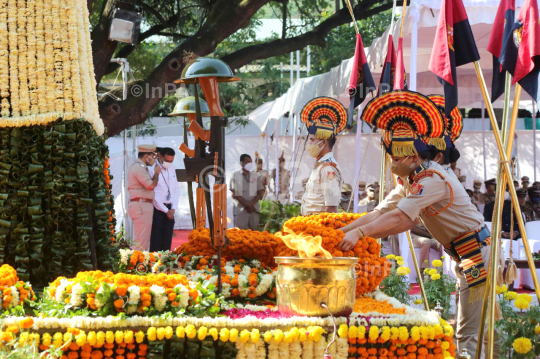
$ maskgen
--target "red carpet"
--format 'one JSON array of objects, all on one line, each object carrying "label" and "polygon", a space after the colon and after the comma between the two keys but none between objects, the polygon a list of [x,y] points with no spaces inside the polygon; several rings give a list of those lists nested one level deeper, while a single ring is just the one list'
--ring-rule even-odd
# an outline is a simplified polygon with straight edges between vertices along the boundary
[{"label": "red carpet", "polygon": [[[420,295],[420,288],[419,284],[412,284],[410,289],[409,292],[410,295]],[[519,294],[526,293],[534,293],[534,291],[522,288],[522,287],[513,290]]]},{"label": "red carpet", "polygon": [[188,237],[191,230],[174,230],[172,241],[171,249],[173,250],[182,244],[188,242]]}]

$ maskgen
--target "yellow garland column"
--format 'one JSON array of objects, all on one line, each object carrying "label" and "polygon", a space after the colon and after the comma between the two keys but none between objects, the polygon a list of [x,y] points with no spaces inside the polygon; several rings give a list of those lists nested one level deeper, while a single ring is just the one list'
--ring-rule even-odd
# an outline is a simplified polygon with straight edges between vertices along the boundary
[{"label": "yellow garland column", "polygon": [[62,44],[61,43],[62,49],[62,74],[63,92],[62,96],[64,104],[64,112],[68,114],[73,114],[73,88],[71,85],[71,54],[70,39],[71,37],[69,32],[70,26],[70,20],[73,20],[69,11],[70,7],[74,6],[73,2],[69,4],[62,0],[60,16],[61,16],[61,21],[63,25],[67,24],[68,33],[61,36]]},{"label": "yellow garland column", "polygon": [[28,91],[28,72],[27,57],[26,20],[26,13],[23,11],[26,7],[26,0],[19,0],[18,3],[17,20],[18,30],[18,60],[19,82],[19,92],[20,96],[19,100],[19,104],[22,116],[28,116],[30,113],[30,101]]},{"label": "yellow garland column", "polygon": [[64,94],[63,71],[63,59],[62,42],[61,38],[62,34],[62,30],[60,20],[60,15],[59,0],[52,0],[52,5],[51,12],[53,24],[52,30],[53,30],[54,67],[55,95],[55,111],[59,114],[64,113]]},{"label": "yellow garland column", "polygon": [[38,109],[39,113],[46,113],[48,108],[46,93],[47,85],[46,76],[46,65],[45,42],[44,8],[43,0],[38,0],[35,4],[35,17],[36,51],[36,67],[37,89]]},{"label": "yellow garland column", "polygon": [[10,95],[9,88],[9,54],[8,29],[8,0],[0,0],[0,95],[1,101],[0,105],[1,107],[0,116],[5,117],[10,116],[10,108],[9,99]]},{"label": "yellow garland column", "polygon": [[45,49],[46,87],[45,94],[48,108],[48,112],[55,112],[55,90],[54,67],[54,55],[53,40],[54,38],[51,12],[52,6],[51,0],[43,0],[44,4],[43,9],[44,9],[45,37]]},{"label": "yellow garland column", "polygon": [[37,16],[35,7],[36,3],[33,1],[28,1],[26,14],[27,18],[27,23],[26,30],[29,35],[27,38],[28,47],[27,52],[28,85],[30,106],[28,113],[30,115],[34,115],[38,113],[37,81],[36,70],[36,48],[37,44],[36,29],[36,16]]},{"label": "yellow garland column", "polygon": [[76,114],[81,114],[83,110],[82,100],[83,101],[81,85],[81,79],[79,65],[80,60],[79,57],[79,39],[77,25],[77,15],[74,6],[77,4],[72,1],[68,1],[67,13],[69,38],[69,53],[71,64],[71,84],[73,107],[73,112]]},{"label": "yellow garland column", "polygon": [[17,34],[17,0],[9,0],[8,9],[8,24],[9,34],[8,38],[9,44],[9,54],[10,90],[11,116],[16,117],[20,116],[19,103],[19,92],[18,59]]},{"label": "yellow garland column", "polygon": [[[103,123],[99,117],[98,101],[90,101],[89,108],[91,109],[87,113],[89,119],[91,119],[93,125],[97,132],[101,134],[103,133],[104,129]],[[89,72],[89,85],[86,90],[86,96],[85,97],[86,101],[97,97],[97,91],[96,93],[97,84],[95,79],[95,75],[93,61],[92,61],[85,67]],[[86,38],[90,38],[90,31],[89,14],[87,4],[85,0],[77,0],[82,4],[78,7],[83,9],[83,24],[84,22],[83,30]],[[86,47],[86,52],[91,59],[92,57],[92,52],[91,41],[85,41]]]}]

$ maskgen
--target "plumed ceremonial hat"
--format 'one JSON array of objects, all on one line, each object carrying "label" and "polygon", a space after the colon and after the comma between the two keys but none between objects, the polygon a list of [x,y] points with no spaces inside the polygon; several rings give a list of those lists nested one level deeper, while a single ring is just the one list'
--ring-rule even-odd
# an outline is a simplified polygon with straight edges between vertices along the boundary
[{"label": "plumed ceremonial hat", "polygon": [[300,116],[303,123],[305,123],[308,129],[308,133],[314,135],[319,139],[328,139],[335,138],[336,135],[343,130],[347,122],[347,112],[344,106],[338,101],[329,97],[317,97],[307,103],[302,110]]},{"label": "plumed ceremonial hat", "polygon": [[451,114],[450,118],[448,118],[444,115],[445,113],[445,100],[443,95],[429,95],[428,97],[432,100],[439,109],[444,119],[445,129],[443,137],[444,142],[436,138],[431,138],[430,144],[434,146],[441,151],[445,149],[454,147],[455,142],[460,136],[462,132],[463,128],[463,117],[458,107],[455,107]]},{"label": "plumed ceremonial hat", "polygon": [[363,120],[385,131],[382,139],[388,153],[392,155],[401,157],[417,155],[418,153],[429,149],[428,145],[431,138],[442,138],[444,131],[444,119],[436,105],[426,96],[415,92],[403,90],[394,90],[386,93],[371,100],[366,106],[362,114]]}]

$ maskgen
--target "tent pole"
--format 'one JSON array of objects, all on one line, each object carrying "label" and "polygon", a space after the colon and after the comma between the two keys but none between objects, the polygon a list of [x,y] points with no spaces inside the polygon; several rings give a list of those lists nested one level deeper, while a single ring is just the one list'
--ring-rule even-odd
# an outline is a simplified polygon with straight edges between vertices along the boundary
[{"label": "tent pole", "polygon": [[354,199],[353,212],[358,214],[358,206],[359,202],[358,193],[358,186],[360,174],[360,161],[361,149],[362,131],[363,123],[361,119],[361,115],[363,107],[362,104],[358,109],[357,122],[356,145],[356,151],[355,158],[356,156],[355,165],[355,171],[356,175],[354,193]]},{"label": "tent pole", "polygon": [[411,48],[410,71],[410,79],[409,83],[411,91],[416,91],[417,87],[417,62],[418,40],[418,16],[414,7],[411,7],[410,13],[412,18],[411,41]]},{"label": "tent pole", "polygon": [[[517,194],[512,179],[512,174],[508,160],[507,152],[511,152],[511,147],[504,149],[500,136],[499,127],[495,117],[479,61],[474,62],[476,72],[484,100],[488,110],[488,113],[493,130],[500,157],[500,161],[503,168],[503,174],[508,182],[511,198],[514,203],[518,203]],[[529,267],[531,270],[531,274],[537,296],[540,297],[540,288],[533,258],[531,252],[520,207],[516,206],[516,214]],[[496,282],[496,271],[498,262],[492,263],[493,269],[491,274],[493,287],[492,294],[495,293],[494,289]],[[490,307],[490,313],[488,314],[492,320],[495,308],[494,298]],[[488,337],[488,348],[493,348],[494,340],[493,334]],[[515,129],[515,123],[517,120],[517,110],[513,113],[511,126]],[[516,97],[519,102],[518,89],[522,90],[518,83],[516,86]],[[480,321],[485,321],[485,315]],[[492,350],[487,353],[492,356]],[[491,326],[490,331],[495,330]],[[498,253],[498,250],[493,251]]]},{"label": "tent pole", "polygon": [[536,109],[535,102],[536,101],[532,100],[532,110],[533,130],[533,154],[534,176],[533,174],[535,183],[537,180],[537,173],[536,175],[537,169],[536,171],[537,166],[536,145]]},{"label": "tent pole", "polygon": [[289,201],[292,202],[294,198],[293,196],[294,192],[294,190],[295,170],[294,170],[296,158],[297,140],[297,114],[292,114],[293,118],[293,132],[292,130],[293,140],[292,156],[291,165],[291,174],[289,192]]},{"label": "tent pole", "polygon": [[276,157],[274,184],[274,189],[275,193],[276,201],[278,201],[279,191],[280,191],[279,174],[279,126],[280,118],[276,121],[274,138],[275,140],[275,159]]},{"label": "tent pole", "polygon": [[290,55],[290,87],[292,87],[294,82],[294,71],[293,73],[294,57],[293,52],[291,52]]},{"label": "tent pole", "polygon": [[487,175],[486,154],[485,133],[485,105],[483,101],[481,104],[481,113],[482,129],[482,133],[483,153],[483,159],[484,179],[484,183],[487,179]]}]

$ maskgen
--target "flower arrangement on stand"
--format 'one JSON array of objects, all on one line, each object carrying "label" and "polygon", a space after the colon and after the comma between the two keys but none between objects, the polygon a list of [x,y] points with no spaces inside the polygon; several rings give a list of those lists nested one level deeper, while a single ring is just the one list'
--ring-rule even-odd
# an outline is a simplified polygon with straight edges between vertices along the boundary
[{"label": "flower arrangement on stand", "polygon": [[[322,213],[324,214],[313,215],[302,217],[296,217],[285,222],[284,227],[297,234],[322,237],[322,247],[334,257],[358,257],[358,264],[355,269],[356,271],[356,296],[358,297],[375,289],[390,272],[391,263],[383,257],[380,257],[380,246],[374,238],[366,237],[360,240],[353,249],[346,252],[337,249],[337,244],[341,242],[344,236],[344,232],[338,230],[362,216],[364,214],[340,213]],[[278,254],[281,256],[297,256],[297,251],[286,247]]]},{"label": "flower arrangement on stand", "polygon": [[[281,240],[270,233],[233,228],[227,231],[228,245],[222,249],[222,257],[229,259],[256,259],[268,266],[275,266],[274,258],[281,249],[285,247]],[[184,262],[189,261],[190,256],[212,256],[218,254],[212,244],[209,230],[206,228],[199,228],[192,231],[188,238],[188,242],[180,246],[173,251],[177,254],[182,254]]]},{"label": "flower arrangement on stand", "polygon": [[424,281],[424,288],[429,305],[432,310],[439,304],[443,308],[442,317],[445,319],[449,319],[451,315],[450,311],[451,309],[451,302],[452,294],[456,289],[456,279],[449,275],[443,273],[443,264],[444,256],[439,260],[433,260],[432,263],[433,268],[426,268],[424,271],[425,280]]},{"label": "flower arrangement on stand", "polygon": [[537,358],[540,354],[540,307],[538,304],[532,305],[532,296],[528,294],[517,294],[516,292],[508,291],[506,285],[501,286],[497,286],[496,291],[498,295],[502,315],[502,319],[496,322],[496,328],[499,334],[500,356],[505,358],[528,359]]},{"label": "flower arrangement on stand", "polygon": [[29,308],[28,304],[36,300],[31,284],[26,282],[20,281],[18,277],[15,269],[8,265],[6,263],[0,267],[0,299],[2,316],[17,314],[24,314]]},{"label": "flower arrangement on stand", "polygon": [[411,300],[411,297],[409,293],[410,285],[407,275],[411,272],[410,268],[404,266],[403,258],[392,254],[386,256],[386,259],[391,261],[392,267],[390,274],[382,281],[380,287],[381,291],[391,297],[395,298],[404,304],[409,304]]}]

